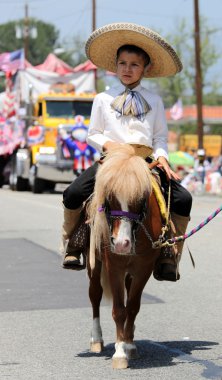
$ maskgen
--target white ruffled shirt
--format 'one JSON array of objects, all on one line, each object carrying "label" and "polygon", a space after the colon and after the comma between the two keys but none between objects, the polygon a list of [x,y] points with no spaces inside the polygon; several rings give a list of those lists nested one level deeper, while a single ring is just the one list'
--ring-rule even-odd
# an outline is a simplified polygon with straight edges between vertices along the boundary
[{"label": "white ruffled shirt", "polygon": [[126,89],[122,84],[105,92],[97,94],[94,100],[91,115],[87,139],[88,144],[92,146],[100,152],[102,152],[102,148],[105,143],[109,141],[123,143],[131,143],[144,145],[153,148],[153,153],[155,158],[163,156],[168,160],[168,144],[167,146],[168,131],[162,99],[157,95],[150,92],[139,84],[134,90],[139,92],[151,106],[152,110],[147,113],[143,121],[140,120],[132,116],[118,116],[116,111],[111,107],[111,103],[115,97],[121,94]]}]

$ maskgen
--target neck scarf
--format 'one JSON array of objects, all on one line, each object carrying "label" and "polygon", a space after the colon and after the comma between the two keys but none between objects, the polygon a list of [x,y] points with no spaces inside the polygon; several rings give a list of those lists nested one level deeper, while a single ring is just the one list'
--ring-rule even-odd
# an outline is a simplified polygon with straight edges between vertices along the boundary
[{"label": "neck scarf", "polygon": [[124,115],[126,116],[131,115],[138,118],[139,120],[143,121],[145,117],[146,114],[152,109],[151,107],[144,98],[138,91],[134,91],[129,89],[126,89],[123,93],[119,95],[112,101],[111,106],[117,113],[119,117],[120,116]]}]

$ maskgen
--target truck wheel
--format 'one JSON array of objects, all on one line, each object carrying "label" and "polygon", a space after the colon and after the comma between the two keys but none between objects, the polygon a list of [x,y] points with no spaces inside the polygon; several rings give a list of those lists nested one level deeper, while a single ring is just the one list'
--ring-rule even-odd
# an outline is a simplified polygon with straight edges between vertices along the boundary
[{"label": "truck wheel", "polygon": [[51,181],[46,181],[46,189],[49,191],[54,191],[55,189],[56,183],[55,183]]},{"label": "truck wheel", "polygon": [[45,185],[44,180],[37,178],[35,178],[32,189],[32,192],[36,194],[40,194],[43,193],[45,189]]},{"label": "truck wheel", "polygon": [[37,177],[37,169],[36,165],[32,165],[32,166],[30,169],[29,183],[30,185],[31,191],[36,194],[40,194],[44,191],[46,186],[45,185],[45,180],[42,179]]},{"label": "truck wheel", "polygon": [[11,166],[11,171],[9,177],[9,185],[11,190],[16,191],[27,191],[28,189],[28,180],[17,175],[16,157],[15,155],[12,159]]}]

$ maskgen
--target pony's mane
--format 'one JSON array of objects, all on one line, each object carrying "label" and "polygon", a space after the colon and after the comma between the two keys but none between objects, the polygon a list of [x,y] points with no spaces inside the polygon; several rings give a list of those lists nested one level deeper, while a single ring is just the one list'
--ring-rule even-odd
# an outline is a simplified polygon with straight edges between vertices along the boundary
[{"label": "pony's mane", "polygon": [[89,209],[90,219],[93,224],[96,244],[96,248],[100,247],[102,239],[107,236],[108,228],[105,218],[104,212],[98,212],[98,207],[104,204],[105,199],[110,199],[113,195],[118,199],[122,199],[128,204],[132,203],[143,198],[146,193],[147,197],[152,190],[151,179],[151,174],[147,164],[144,159],[136,155],[133,147],[126,144],[109,152],[97,171],[95,187],[91,203]]}]

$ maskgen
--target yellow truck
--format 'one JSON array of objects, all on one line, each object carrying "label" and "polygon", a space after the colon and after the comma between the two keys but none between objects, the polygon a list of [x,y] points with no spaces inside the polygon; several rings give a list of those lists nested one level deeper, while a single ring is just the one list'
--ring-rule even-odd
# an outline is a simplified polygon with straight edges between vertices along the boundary
[{"label": "yellow truck", "polygon": [[[220,135],[204,135],[203,138],[203,147],[205,151],[207,156],[216,157],[221,155],[222,149],[222,136]],[[198,136],[196,135],[182,135],[180,136],[179,145],[179,150],[185,151],[188,152],[197,151],[198,149]]]},{"label": "yellow truck", "polygon": [[30,189],[35,193],[40,193],[47,189],[53,189],[56,183],[70,183],[74,178],[75,174],[73,171],[73,158],[70,156],[64,156],[61,147],[60,131],[69,135],[76,123],[76,118],[80,117],[84,122],[84,126],[88,127],[92,105],[95,94],[91,93],[75,93],[73,90],[62,85],[53,88],[48,93],[39,95],[37,100],[33,107],[32,117],[33,123],[26,129],[26,142],[25,147],[18,149],[15,153],[13,158],[9,183],[12,190],[22,191]]}]

